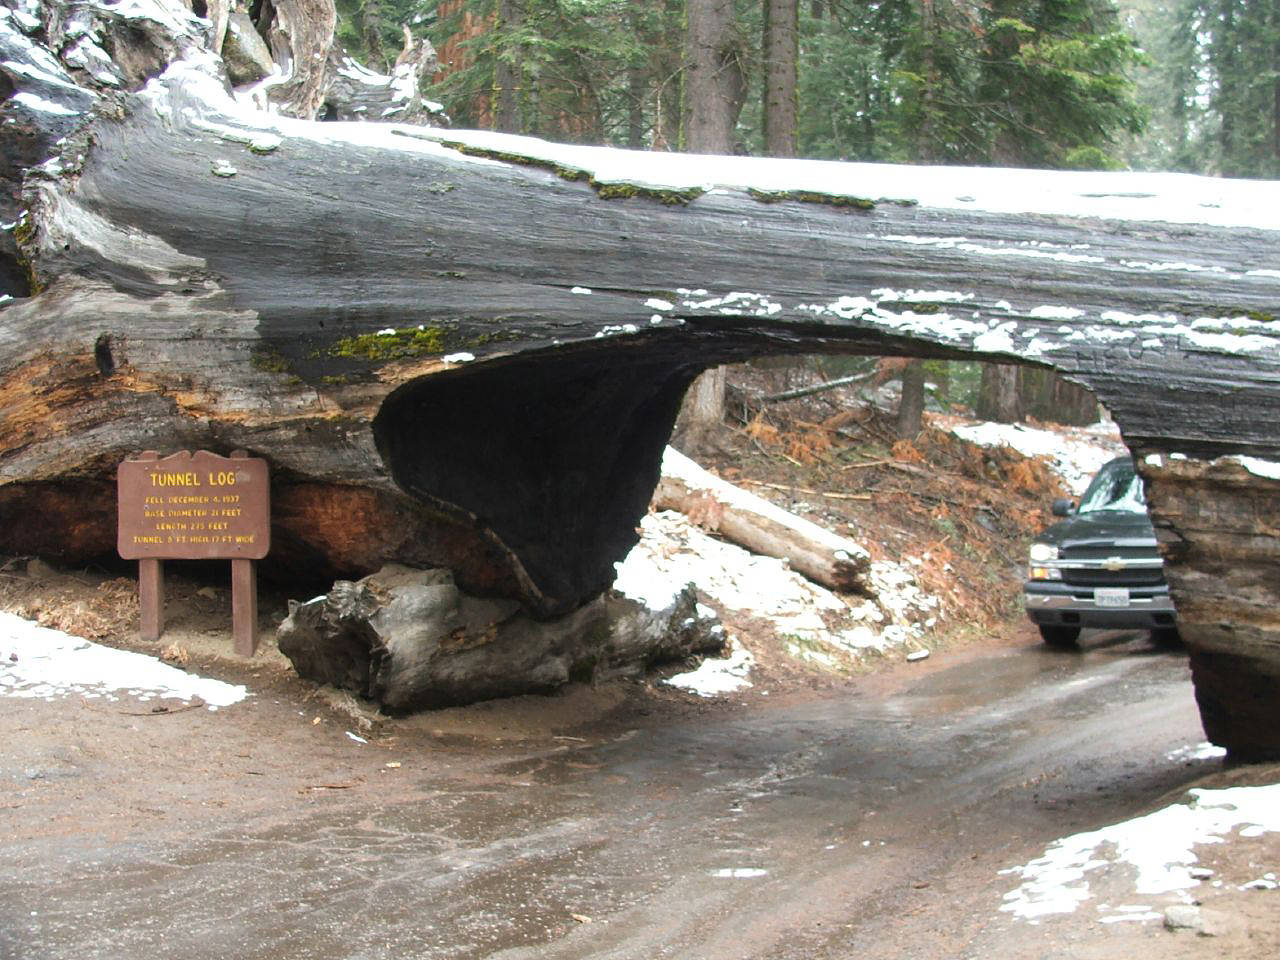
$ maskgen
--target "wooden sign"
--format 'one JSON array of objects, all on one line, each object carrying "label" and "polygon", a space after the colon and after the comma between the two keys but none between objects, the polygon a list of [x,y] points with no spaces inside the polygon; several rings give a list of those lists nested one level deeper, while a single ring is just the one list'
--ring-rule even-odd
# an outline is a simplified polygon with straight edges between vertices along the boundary
[{"label": "wooden sign", "polygon": [[182,452],[163,458],[149,450],[137,458],[120,463],[117,475],[118,497],[117,544],[120,557],[139,560],[141,631],[143,640],[157,640],[163,631],[163,559],[229,559],[232,563],[233,634],[237,653],[251,657],[257,642],[257,601],[255,560],[266,556],[270,547],[269,477],[267,463],[238,450],[228,458],[206,451]]},{"label": "wooden sign", "polygon": [[144,453],[139,459],[122,461],[118,469],[118,552],[124,559],[260,559],[269,553],[270,523],[268,471],[266,461],[244,457],[222,457],[205,450],[192,454],[185,452],[162,458]]}]

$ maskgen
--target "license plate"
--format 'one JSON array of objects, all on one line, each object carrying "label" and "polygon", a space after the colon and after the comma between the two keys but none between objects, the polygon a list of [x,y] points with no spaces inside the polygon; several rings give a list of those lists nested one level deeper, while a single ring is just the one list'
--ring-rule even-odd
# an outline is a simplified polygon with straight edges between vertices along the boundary
[{"label": "license plate", "polygon": [[1130,594],[1128,588],[1097,588],[1094,592],[1095,603],[1100,607],[1127,607],[1130,603]]}]

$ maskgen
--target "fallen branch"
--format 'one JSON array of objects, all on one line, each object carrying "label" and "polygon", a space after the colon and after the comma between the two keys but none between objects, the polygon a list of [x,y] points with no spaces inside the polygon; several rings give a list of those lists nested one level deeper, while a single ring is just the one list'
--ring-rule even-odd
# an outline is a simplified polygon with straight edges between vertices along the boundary
[{"label": "fallen branch", "polygon": [[847,385],[867,380],[875,376],[875,370],[866,373],[847,376],[815,385],[795,389],[759,398],[758,402],[763,403],[781,402],[813,395]]},{"label": "fallen branch", "polygon": [[208,706],[203,700],[197,698],[192,702],[180,707],[171,708],[161,705],[154,707],[147,711],[116,711],[119,715],[130,716],[168,716]]},{"label": "fallen branch", "polygon": [[786,492],[794,492],[840,500],[871,500],[871,494],[857,494],[822,491],[810,488],[793,486],[753,480],[746,480],[742,481],[755,486],[759,486]]}]

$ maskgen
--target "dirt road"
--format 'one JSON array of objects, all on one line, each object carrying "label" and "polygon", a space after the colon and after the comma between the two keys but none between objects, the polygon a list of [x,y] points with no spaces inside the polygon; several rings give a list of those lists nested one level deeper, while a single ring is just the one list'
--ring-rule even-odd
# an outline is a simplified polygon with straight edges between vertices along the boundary
[{"label": "dirt road", "polygon": [[[253,696],[232,707],[153,714],[147,704],[1,699],[0,957],[38,960],[161,957],[177,960],[512,958],[834,958],[1275,956],[1277,891],[1220,892],[1223,927],[1212,940],[1167,932],[1157,923],[1103,923],[1102,901],[1127,895],[1123,867],[1095,880],[1093,896],[1074,913],[1030,923],[999,909],[1018,879],[999,872],[1036,857],[1057,837],[1134,816],[1179,798],[1184,786],[1221,769],[1222,761],[1168,757],[1202,738],[1184,658],[1123,635],[1108,635],[1078,655],[1055,654],[1034,643],[934,658],[861,680],[840,696],[746,696],[740,703],[709,705],[647,694],[641,686],[613,686],[386,723],[364,734],[294,685],[243,672]],[[1275,866],[1280,847],[1273,833],[1222,853],[1218,876]]]}]

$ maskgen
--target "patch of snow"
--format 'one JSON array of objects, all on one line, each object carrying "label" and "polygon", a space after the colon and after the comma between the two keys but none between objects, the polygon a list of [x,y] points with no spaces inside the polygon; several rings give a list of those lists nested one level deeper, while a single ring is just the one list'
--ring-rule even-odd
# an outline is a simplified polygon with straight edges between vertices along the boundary
[{"label": "patch of snow", "polygon": [[384,328],[377,331],[377,335],[384,336],[395,335],[397,332],[395,328]]},{"label": "patch of snow", "polygon": [[942,302],[959,303],[972,299],[972,295],[953,291],[934,290],[930,291],[909,289],[900,292],[891,288],[879,288],[871,291],[871,295],[881,300],[922,303],[938,303]]},{"label": "patch of snow", "polygon": [[1171,805],[1154,813],[1097,830],[1068,836],[1051,845],[1039,859],[1000,872],[1004,875],[1017,875],[1023,880],[1019,887],[1005,895],[1001,910],[1030,921],[1052,914],[1071,912],[1090,897],[1088,876],[1121,863],[1135,868],[1134,892],[1144,896],[1175,894],[1186,900],[1185,892],[1199,883],[1203,873],[1192,866],[1196,863],[1195,846],[1220,842],[1237,827],[1242,826],[1252,835],[1280,831],[1280,783],[1266,786],[1190,790],[1190,802]]},{"label": "patch of snow", "polygon": [[0,613],[0,696],[51,700],[72,695],[93,699],[119,700],[118,693],[142,699],[173,698],[189,701],[198,697],[212,709],[240,702],[247,696],[246,687],[200,677],[168,665],[153,657],[108,647],[43,626],[7,613]]},{"label": "patch of snow", "polygon": [[600,183],[632,183],[660,189],[754,189],[765,193],[798,189],[838,196],[893,198],[936,209],[978,209],[993,212],[1258,227],[1264,230],[1280,229],[1274,210],[1280,209],[1280,183],[1165,173],[1053,171],[994,168],[937,167],[658,153],[556,143],[496,132],[424,128],[420,135],[526,157],[586,171]]},{"label": "patch of snow", "polygon": [[1173,761],[1189,761],[1224,758],[1228,752],[1223,748],[1205,741],[1198,744],[1181,747],[1166,754],[1166,760]]},{"label": "patch of snow", "polygon": [[1226,458],[1238,463],[1251,473],[1263,478],[1280,480],[1280,463],[1247,456],[1233,456]]},{"label": "patch of snow", "polygon": [[871,583],[879,593],[877,602],[860,597],[856,606],[791,570],[784,561],[755,554],[707,534],[681,514],[665,511],[646,515],[641,522],[641,540],[617,567],[614,589],[655,609],[668,609],[683,586],[692,583],[720,609],[744,611],[771,623],[778,634],[791,644],[793,655],[838,666],[837,654],[852,654],[902,645],[924,634],[919,620],[937,611],[941,601],[920,589],[908,567],[887,561],[871,564]]},{"label": "patch of snow", "polygon": [[1137,911],[1113,914],[1101,917],[1100,922],[1106,924],[1121,922],[1145,922],[1163,919],[1164,914],[1154,911],[1148,911],[1143,907]]},{"label": "patch of snow", "polygon": [[994,247],[977,243],[963,237],[920,237],[905,235],[885,235],[883,240],[922,246],[931,246],[943,249],[954,249],[986,256],[1013,256],[1054,260],[1071,263],[1105,263],[1105,258],[1093,255],[1076,254],[1053,250],[1039,249],[1040,246],[1052,247],[1052,244],[1037,244],[1033,246],[1024,243],[1017,246],[1007,246],[1002,244]]},{"label": "patch of snow", "polygon": [[[782,311],[782,305],[771,300],[767,296],[755,293],[734,291],[723,296],[700,300],[686,299],[682,305],[689,309],[702,310],[715,310],[724,315],[746,314],[761,317],[774,315]],[[695,291],[695,294],[705,295],[707,291]]]},{"label": "patch of snow", "polygon": [[768,872],[767,870],[758,868],[724,868],[710,871],[710,876],[717,878],[731,878],[735,879],[748,878],[756,878],[766,876]]},{"label": "patch of snow", "polygon": [[468,352],[459,352],[443,356],[442,361],[447,364],[472,362],[476,359],[474,355]]},{"label": "patch of snow", "polygon": [[618,325],[607,325],[595,333],[595,339],[622,334],[632,334],[637,333],[639,329],[637,325],[629,323]]},{"label": "patch of snow", "polygon": [[377,73],[349,57],[344,57],[337,71],[338,74],[362,84],[373,87],[385,87],[390,85],[392,81],[391,77]]},{"label": "patch of snow", "polygon": [[1252,334],[1243,335],[1228,333],[1206,333],[1183,326],[1178,332],[1183,333],[1189,341],[1203,348],[1235,353],[1252,353],[1280,347],[1280,343],[1275,338]]},{"label": "patch of snow", "polygon": [[[707,658],[694,670],[672,676],[664,682],[669,685],[706,697],[720,696],[753,686],[747,677],[755,661],[754,656],[733,637],[731,644],[729,656],[724,658]],[[714,612],[704,607],[714,616]]]},{"label": "patch of snow", "polygon": [[645,307],[654,310],[669,311],[675,308],[671,302],[657,298],[651,298],[645,301]]},{"label": "patch of snow", "polygon": [[357,743],[364,744],[368,744],[367,740],[351,731],[346,731],[345,733],[348,738]]},{"label": "patch of snow", "polygon": [[1017,324],[1013,321],[1007,321],[976,337],[973,342],[975,348],[985,352],[1015,352],[1016,348],[1011,335],[1017,331]]},{"label": "patch of snow", "polygon": [[1158,262],[1127,260],[1119,261],[1123,266],[1155,272],[1204,272],[1227,273],[1223,267],[1207,267],[1200,265],[1183,262]]},{"label": "patch of snow", "polygon": [[59,104],[42,98],[34,94],[24,91],[13,95],[10,100],[30,110],[65,116],[80,116],[80,111],[70,109]]},{"label": "patch of snow", "polygon": [[592,289],[581,286],[574,286],[570,292],[574,294],[586,295],[590,295],[593,293]]},{"label": "patch of snow", "polygon": [[1029,316],[1039,319],[1056,319],[1067,320],[1074,319],[1083,315],[1084,311],[1073,307],[1058,305],[1041,305],[1029,310]]}]

